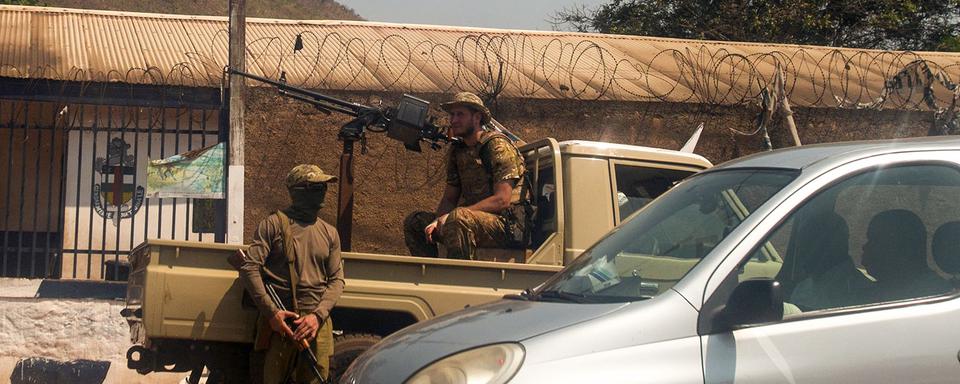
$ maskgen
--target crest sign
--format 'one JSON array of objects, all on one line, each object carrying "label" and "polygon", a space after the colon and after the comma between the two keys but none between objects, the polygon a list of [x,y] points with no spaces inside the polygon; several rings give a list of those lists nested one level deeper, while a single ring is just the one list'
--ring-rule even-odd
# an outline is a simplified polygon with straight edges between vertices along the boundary
[{"label": "crest sign", "polygon": [[135,179],[136,161],[134,155],[128,155],[130,144],[118,137],[113,137],[108,145],[106,158],[97,158],[95,162],[95,170],[99,175],[99,184],[93,185],[92,205],[97,213],[102,217],[108,220],[118,220],[133,217],[142,205],[145,194],[144,187],[136,185]]}]

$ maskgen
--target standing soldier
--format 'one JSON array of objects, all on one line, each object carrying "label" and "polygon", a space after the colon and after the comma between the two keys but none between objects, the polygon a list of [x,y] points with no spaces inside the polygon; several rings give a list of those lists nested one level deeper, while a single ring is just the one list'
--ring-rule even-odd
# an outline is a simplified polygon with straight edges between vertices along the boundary
[{"label": "standing soldier", "polygon": [[[298,346],[306,338],[324,377],[329,377],[329,361],[333,351],[332,325],[329,316],[344,287],[344,281],[339,238],[336,228],[316,217],[323,204],[328,184],[336,181],[336,177],[327,175],[316,165],[297,165],[288,174],[285,182],[293,202],[290,206],[269,216],[259,223],[247,256],[233,258],[232,263],[240,272],[240,280],[260,311],[256,341],[251,361],[252,377],[257,380],[257,371],[262,368],[264,384],[293,383],[316,383],[307,359],[301,359]],[[280,298],[291,311],[279,310],[269,297],[264,284],[272,284]],[[284,321],[294,317],[292,330]]]},{"label": "standing soldier", "polygon": [[475,259],[477,247],[508,247],[515,248],[523,246],[524,217],[522,208],[518,204],[520,200],[520,188],[525,170],[523,159],[514,144],[503,134],[485,130],[483,126],[491,119],[490,113],[477,95],[467,92],[455,94],[454,100],[440,105],[449,115],[451,135],[462,139],[461,143],[454,144],[448,153],[446,187],[435,212],[413,211],[404,221],[405,242],[413,256],[438,257],[436,242],[442,243],[447,249],[449,258],[464,259]]}]

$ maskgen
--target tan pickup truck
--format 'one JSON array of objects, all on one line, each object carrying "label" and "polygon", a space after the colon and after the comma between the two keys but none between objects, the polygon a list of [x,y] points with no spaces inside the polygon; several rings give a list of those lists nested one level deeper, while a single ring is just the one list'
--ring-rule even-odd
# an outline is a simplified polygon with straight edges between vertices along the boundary
[{"label": "tan pickup truck", "polygon": [[[385,336],[411,324],[472,305],[487,302],[534,287],[559,270],[633,212],[686,176],[712,165],[703,157],[685,152],[644,147],[584,141],[557,141],[547,138],[521,147],[530,173],[537,213],[527,250],[481,249],[476,261],[348,252],[343,253],[347,286],[331,317],[337,333],[332,368],[335,375],[345,368],[353,358]],[[240,246],[179,241],[149,240],[135,249],[130,256],[131,270],[125,314],[130,325],[133,345],[128,352],[128,367],[144,374],[156,371],[197,372],[205,366],[211,373],[209,380],[235,371],[253,337],[255,309],[242,303],[243,290],[236,271],[225,261]]]}]

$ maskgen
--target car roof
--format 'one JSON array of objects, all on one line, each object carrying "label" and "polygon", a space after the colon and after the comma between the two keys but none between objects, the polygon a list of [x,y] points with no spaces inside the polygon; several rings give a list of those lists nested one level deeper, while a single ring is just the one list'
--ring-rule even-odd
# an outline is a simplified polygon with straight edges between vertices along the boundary
[{"label": "car roof", "polygon": [[723,163],[713,168],[713,170],[736,168],[781,168],[801,170],[817,164],[827,165],[832,164],[836,165],[862,158],[891,153],[921,151],[944,150],[955,150],[960,149],[960,136],[936,136],[932,137],[908,138],[885,140],[856,141],[806,145],[781,149],[749,155]]}]

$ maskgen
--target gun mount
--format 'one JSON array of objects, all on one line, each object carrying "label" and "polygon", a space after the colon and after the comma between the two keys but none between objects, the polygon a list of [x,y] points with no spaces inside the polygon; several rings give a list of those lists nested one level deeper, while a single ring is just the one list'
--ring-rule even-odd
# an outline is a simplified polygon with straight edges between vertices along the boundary
[{"label": "gun mount", "polygon": [[382,108],[362,105],[287,84],[283,71],[278,81],[229,68],[226,73],[240,76],[274,86],[281,95],[308,103],[328,115],[334,112],[345,114],[354,118],[341,127],[338,136],[343,143],[339,171],[337,226],[341,239],[341,250],[350,251],[352,247],[353,189],[353,161],[354,145],[358,140],[361,145],[361,154],[366,152],[366,132],[386,133],[387,137],[402,142],[405,148],[412,151],[421,152],[421,142],[425,142],[434,150],[438,149],[445,143],[457,141],[443,133],[428,115],[429,102],[410,95],[404,94],[397,108]]},{"label": "gun mount", "polygon": [[439,149],[442,144],[457,140],[447,136],[433,123],[433,119],[428,116],[429,102],[410,95],[404,94],[397,108],[383,108],[368,106],[339,99],[334,97],[287,84],[285,78],[286,72],[281,72],[280,80],[274,80],[230,68],[227,72],[274,86],[281,95],[308,103],[328,115],[335,111],[355,118],[342,126],[339,136],[342,140],[350,140],[361,141],[365,140],[365,132],[386,132],[388,137],[402,142],[407,150],[421,152],[420,142],[427,142],[432,149]]}]

